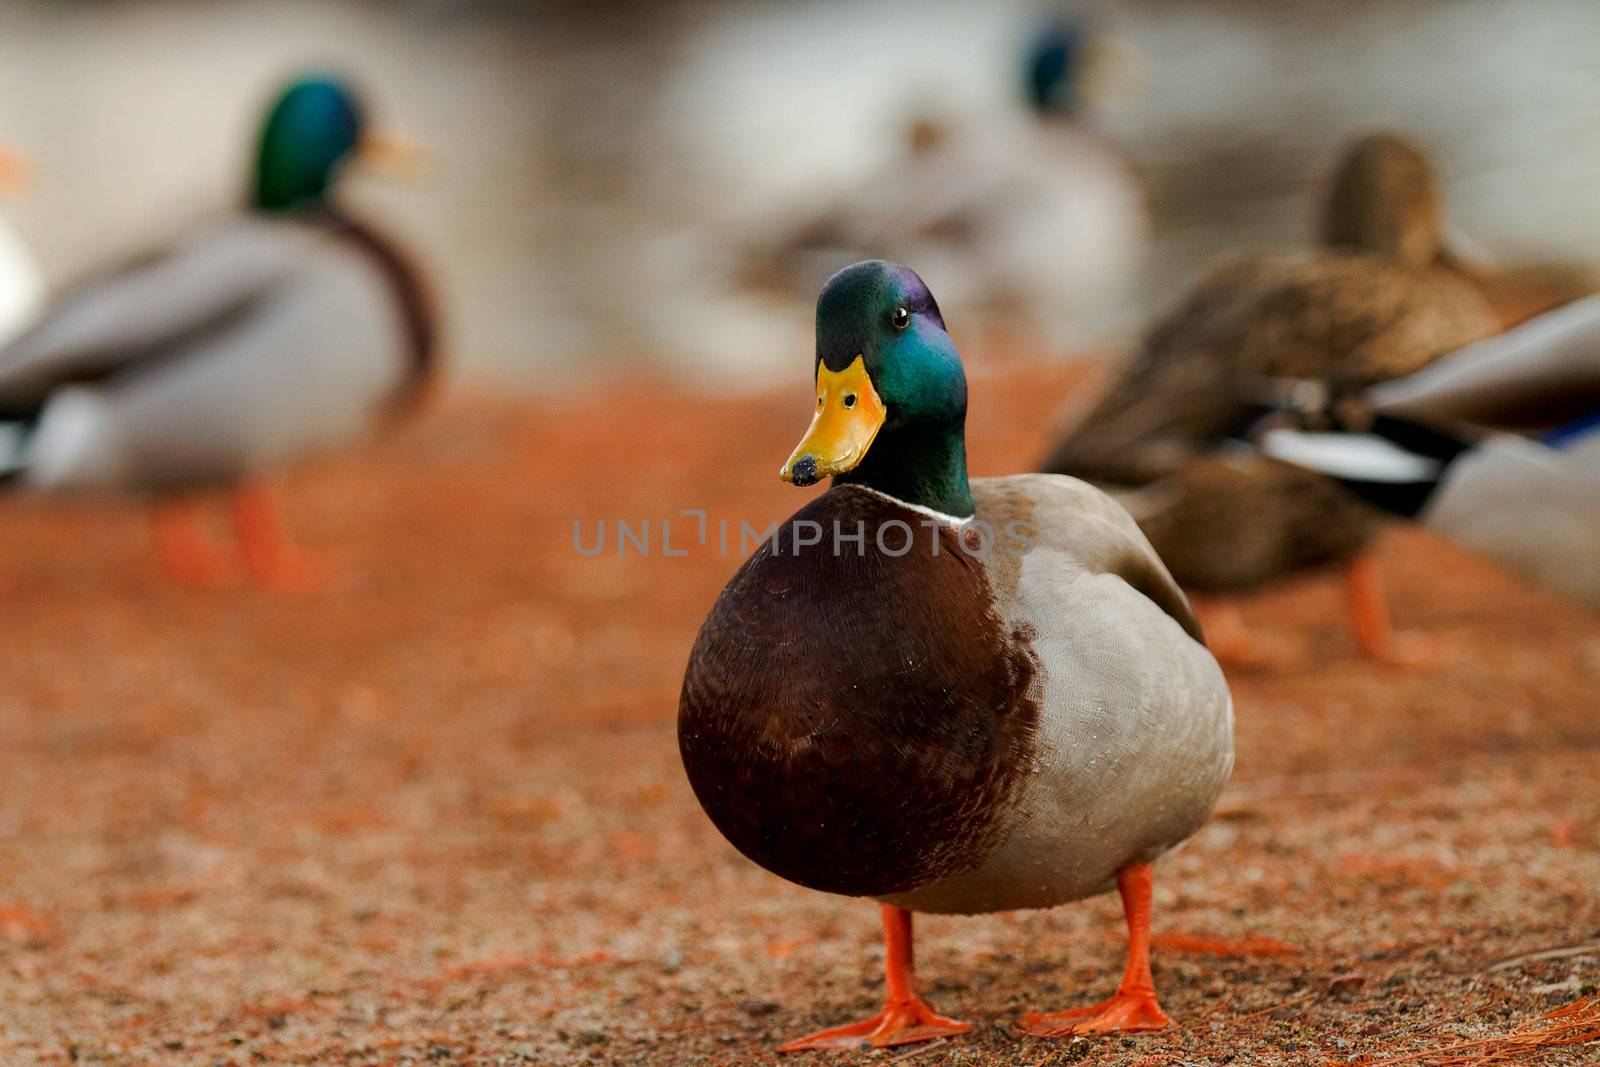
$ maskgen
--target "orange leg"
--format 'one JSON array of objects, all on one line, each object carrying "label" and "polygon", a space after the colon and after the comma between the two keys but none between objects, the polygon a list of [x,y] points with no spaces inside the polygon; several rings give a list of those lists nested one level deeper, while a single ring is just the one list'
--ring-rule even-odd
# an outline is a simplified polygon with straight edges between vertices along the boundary
[{"label": "orange leg", "polygon": [[206,538],[201,530],[197,505],[189,500],[171,500],[158,504],[152,514],[152,530],[158,559],[164,571],[178,583],[199,588],[217,588],[226,583],[226,568],[216,549]]},{"label": "orange leg", "polygon": [[1359,650],[1367,658],[1392,665],[1413,667],[1430,665],[1438,661],[1438,648],[1420,635],[1395,633],[1385,597],[1380,569],[1372,555],[1357,556],[1348,564],[1346,572],[1347,598],[1352,629]]},{"label": "orange leg", "polygon": [[326,582],[322,571],[288,540],[284,532],[276,501],[270,490],[260,483],[246,483],[235,490],[232,499],[232,515],[244,563],[250,575],[264,587],[291,593],[315,592],[325,587]]},{"label": "orange leg", "polygon": [[791,1052],[818,1049],[842,1049],[904,1045],[970,1032],[972,1024],[943,1017],[935,1013],[916,993],[913,960],[912,912],[886,904],[881,906],[885,931],[887,994],[885,1007],[880,1013],[865,1021],[824,1030],[779,1046],[778,1052]]},{"label": "orange leg", "polygon": [[1021,1023],[1022,1030],[1032,1035],[1043,1037],[1125,1033],[1163,1029],[1172,1022],[1157,1003],[1149,959],[1149,924],[1152,889],[1152,874],[1150,864],[1140,863],[1125,868],[1118,874],[1117,885],[1122,898],[1129,931],[1129,953],[1126,971],[1117,992],[1113,997],[1094,1005],[1052,1013],[1027,1013]]}]

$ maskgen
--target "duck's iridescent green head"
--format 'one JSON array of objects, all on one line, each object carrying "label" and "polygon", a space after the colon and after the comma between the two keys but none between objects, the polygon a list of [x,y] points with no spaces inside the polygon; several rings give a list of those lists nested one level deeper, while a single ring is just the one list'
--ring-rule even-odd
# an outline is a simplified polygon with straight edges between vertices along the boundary
[{"label": "duck's iridescent green head", "polygon": [[341,169],[361,145],[365,124],[363,109],[354,91],[347,84],[332,78],[307,78],[294,83],[281,95],[269,113],[262,132],[259,148],[255,204],[264,211],[287,210],[326,198]]},{"label": "duck's iridescent green head", "polygon": [[862,484],[911,503],[959,516],[972,515],[973,507],[967,476],[964,443],[967,388],[961,360],[935,299],[920,277],[908,268],[885,261],[866,261],[841,270],[826,283],[817,303],[816,404],[811,427],[782,468],[780,477],[804,487],[831,475],[837,482]]},{"label": "duck's iridescent green head", "polygon": [[1089,39],[1088,31],[1080,23],[1060,21],[1051,23],[1035,39],[1028,50],[1025,71],[1025,86],[1029,102],[1041,114],[1073,114],[1082,104],[1081,80]]}]

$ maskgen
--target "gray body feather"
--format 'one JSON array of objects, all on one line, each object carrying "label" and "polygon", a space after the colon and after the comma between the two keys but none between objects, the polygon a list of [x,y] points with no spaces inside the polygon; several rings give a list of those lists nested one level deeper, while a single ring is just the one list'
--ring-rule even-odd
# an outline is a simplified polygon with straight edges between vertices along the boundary
[{"label": "gray body feather", "polygon": [[166,490],[230,481],[314,450],[346,443],[368,431],[407,378],[406,334],[391,280],[367,252],[322,226],[295,219],[246,216],[208,228],[167,255],[96,280],[52,309],[37,326],[0,352],[0,411],[27,411],[33,424],[18,458],[21,481],[36,488]]},{"label": "gray body feather", "polygon": [[1053,906],[1108,890],[1122,866],[1152,859],[1190,837],[1206,819],[1233,767],[1232,701],[1222,673],[1203,643],[1182,594],[1129,514],[1102,491],[1074,478],[1048,474],[972,480],[977,517],[1001,531],[1016,520],[1031,526],[1034,548],[1020,557],[995,550],[985,560],[1002,623],[1032,635],[1040,716],[1030,779],[995,849],[975,869],[888,899],[892,903],[918,911],[968,913]]}]

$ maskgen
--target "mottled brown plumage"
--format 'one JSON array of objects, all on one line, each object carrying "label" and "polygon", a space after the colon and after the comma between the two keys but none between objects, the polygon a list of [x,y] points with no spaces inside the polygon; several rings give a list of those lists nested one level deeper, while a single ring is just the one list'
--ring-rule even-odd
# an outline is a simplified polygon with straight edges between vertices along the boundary
[{"label": "mottled brown plumage", "polygon": [[1047,457],[1043,470],[1076,475],[1121,495],[1179,582],[1197,590],[1228,590],[1248,587],[1300,569],[1339,562],[1362,550],[1378,527],[1376,516],[1350,494],[1313,474],[1262,458],[1238,443],[1260,404],[1282,400],[1284,388],[1312,388],[1319,404],[1418,370],[1451,351],[1496,332],[1499,321],[1481,292],[1461,273],[1434,264],[1440,249],[1436,183],[1425,159],[1397,138],[1381,135],[1363,140],[1347,156],[1336,175],[1319,233],[1335,247],[1298,255],[1271,255],[1239,260],[1217,270],[1150,331],[1137,358]]}]

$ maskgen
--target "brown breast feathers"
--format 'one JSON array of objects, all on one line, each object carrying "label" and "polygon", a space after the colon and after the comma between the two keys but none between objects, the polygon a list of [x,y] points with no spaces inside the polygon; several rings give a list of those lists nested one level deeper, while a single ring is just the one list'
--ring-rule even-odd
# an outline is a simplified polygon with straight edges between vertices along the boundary
[{"label": "brown breast feathers", "polygon": [[[996,841],[1000,822],[1027,776],[1038,711],[1033,694],[1034,658],[1025,636],[1004,631],[980,560],[963,552],[948,527],[935,534],[916,513],[858,487],[832,489],[796,514],[740,568],[719,597],[691,652],[680,702],[679,741],[689,780],[711,820],[742,853],[774,873],[810,888],[851,895],[881,895],[905,891],[977,865]],[[876,538],[897,552],[906,538],[896,522],[908,523],[916,539],[898,558],[878,550]],[[836,522],[845,535],[865,530],[865,549],[833,537]],[[807,522],[820,524],[822,544],[796,548],[811,535]]]}]

